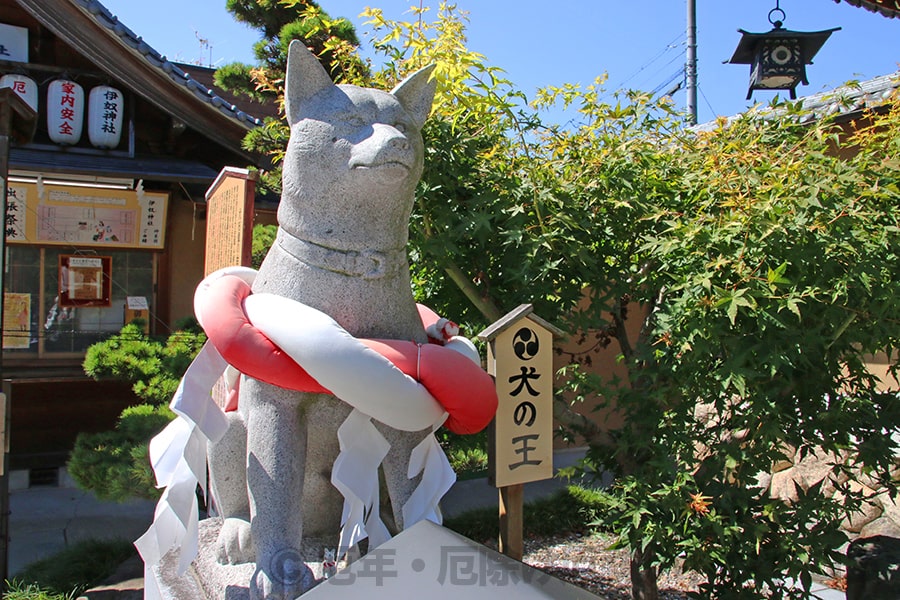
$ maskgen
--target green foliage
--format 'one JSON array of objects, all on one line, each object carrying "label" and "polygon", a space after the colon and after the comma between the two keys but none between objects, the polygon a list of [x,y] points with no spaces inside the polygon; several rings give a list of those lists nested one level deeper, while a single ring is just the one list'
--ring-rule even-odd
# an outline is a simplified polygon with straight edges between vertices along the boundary
[{"label": "green foliage", "polygon": [[83,365],[85,372],[94,379],[113,379],[133,382],[133,391],[142,400],[156,404],[168,403],[177,388],[181,376],[205,341],[205,335],[194,331],[180,330],[174,332],[164,342],[148,337],[137,324],[128,324],[123,327],[119,334],[88,348]]},{"label": "green foliage", "polygon": [[486,431],[472,435],[462,435],[453,433],[446,429],[442,428],[436,434],[441,445],[447,455],[450,464],[460,480],[484,476],[488,467],[487,444],[487,436]]},{"label": "green foliage", "polygon": [[4,597],[8,600],[70,600],[78,596],[85,590],[98,583],[113,573],[118,566],[128,558],[135,555],[135,549],[131,542],[126,540],[85,540],[74,544],[64,550],[49,557],[30,564],[11,582],[9,590]]},{"label": "green foliage", "polygon": [[57,593],[43,588],[35,584],[24,583],[18,580],[14,580],[7,583],[8,588],[3,597],[7,600],[75,600],[77,594],[71,593]]},{"label": "green foliage", "polygon": [[273,225],[254,225],[252,232],[251,253],[251,266],[255,269],[259,268],[269,249],[274,242],[277,231],[277,226]]},{"label": "green foliage", "polygon": [[[686,566],[707,575],[703,596],[761,597],[763,590],[798,598],[803,592],[784,588],[785,577],[808,584],[812,575],[841,558],[837,550],[846,538],[838,526],[862,499],[846,485],[842,495],[822,494],[816,485],[790,504],[771,498],[764,475],[790,450],[833,452],[835,480],[869,476],[891,490],[896,441],[890,437],[900,424],[896,387],[885,392],[864,366],[869,355],[882,350],[892,357],[899,338],[900,224],[896,210],[900,163],[884,158],[900,141],[900,110],[896,105],[859,127],[842,127],[825,118],[810,122],[796,104],[778,105],[764,119],[754,114],[705,132],[658,137],[631,132],[615,146],[606,138],[589,165],[622,245],[605,263],[618,269],[590,280],[609,282],[591,291],[593,304],[573,320],[581,330],[600,330],[618,343],[629,381],[589,377],[571,368],[571,388],[582,398],[600,394],[625,417],[625,425],[605,439],[597,438],[587,461],[594,470],[609,469],[618,476],[603,519],[632,548],[651,555],[655,566],[666,568],[682,553]],[[559,170],[586,168],[584,129],[556,139],[561,152]],[[644,302],[642,335],[630,340],[624,329],[623,297]],[[622,110],[585,126],[606,137]],[[620,225],[629,210],[633,215],[626,228]]]},{"label": "green foliage", "polygon": [[134,393],[146,403],[126,408],[120,416],[115,429],[111,431],[79,434],[67,464],[71,476],[82,489],[91,491],[104,500],[123,501],[133,497],[154,498],[159,496],[149,461],[148,442],[175,417],[167,405],[177,388],[183,374],[206,339],[194,320],[173,333],[163,342],[146,336],[138,325],[128,324],[117,335],[89,347],[83,366],[86,373],[96,379],[109,378],[132,382]]},{"label": "green foliage", "polygon": [[67,465],[68,471],[80,488],[91,491],[101,500],[124,501],[135,497],[153,499],[160,497],[149,462],[148,446],[149,440],[158,433],[173,419],[174,415],[167,406],[156,406],[145,404],[131,407],[124,410],[114,430],[96,433],[82,433],[78,435]]},{"label": "green foliage", "polygon": [[[547,536],[572,532],[589,532],[596,529],[595,524],[599,513],[602,509],[602,497],[598,491],[571,485],[548,497],[529,502],[524,505],[523,520],[523,534],[529,535]],[[447,517],[443,525],[475,541],[495,540],[499,534],[499,522],[496,508],[486,508],[469,511],[454,517]]]},{"label": "green foliage", "polygon": [[218,68],[214,75],[214,80],[216,85],[224,89],[232,91],[240,95],[244,95],[260,102],[265,102],[271,100],[256,89],[253,83],[253,68],[249,65],[241,63],[232,63]]}]

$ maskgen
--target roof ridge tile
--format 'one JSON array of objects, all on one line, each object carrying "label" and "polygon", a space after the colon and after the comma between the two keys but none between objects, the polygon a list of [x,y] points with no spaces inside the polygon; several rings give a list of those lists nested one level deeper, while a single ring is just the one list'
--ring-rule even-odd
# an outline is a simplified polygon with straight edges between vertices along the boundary
[{"label": "roof ridge tile", "polygon": [[235,105],[217,95],[214,89],[209,88],[193,78],[185,71],[157,51],[140,36],[136,34],[123,23],[98,0],[74,0],[80,6],[100,25],[116,34],[124,44],[134,49],[153,67],[159,69],[175,82],[185,86],[199,98],[207,102],[224,114],[252,127],[262,125],[262,120],[238,109]]}]

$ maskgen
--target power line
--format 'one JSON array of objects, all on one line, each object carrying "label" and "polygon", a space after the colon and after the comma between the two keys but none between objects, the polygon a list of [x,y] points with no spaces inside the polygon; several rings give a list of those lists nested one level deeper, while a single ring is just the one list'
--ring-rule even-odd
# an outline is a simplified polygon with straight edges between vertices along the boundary
[{"label": "power line", "polygon": [[715,117],[719,117],[718,113],[712,106],[702,89],[698,87],[698,89],[706,104],[710,111]]},{"label": "power line", "polygon": [[660,51],[646,62],[629,76],[614,87],[615,90],[622,89],[632,80],[639,76],[644,71],[663,56],[672,50],[680,47],[685,37],[685,32],[680,33],[663,47]]},{"label": "power line", "polygon": [[[652,76],[655,77],[673,64],[678,62],[682,58],[680,54],[670,59],[668,62],[661,66],[655,71],[653,72]],[[683,73],[685,69],[683,63],[678,69],[678,73]],[[665,83],[661,84],[665,86]]]},{"label": "power line", "polygon": [[[658,85],[651,91],[651,95],[655,95],[675,81],[680,79],[683,84],[685,72],[684,67],[681,67],[667,79]],[[668,92],[664,95],[670,95],[679,88],[682,86],[680,82],[679,84],[672,92]]]}]

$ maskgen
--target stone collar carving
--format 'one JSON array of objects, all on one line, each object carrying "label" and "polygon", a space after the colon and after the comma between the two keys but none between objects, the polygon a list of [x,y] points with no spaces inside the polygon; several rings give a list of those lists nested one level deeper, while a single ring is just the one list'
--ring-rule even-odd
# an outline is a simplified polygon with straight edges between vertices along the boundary
[{"label": "stone collar carving", "polygon": [[287,253],[298,260],[314,268],[330,271],[347,276],[365,279],[374,279],[394,277],[403,269],[408,268],[405,248],[388,249],[383,251],[368,249],[362,251],[338,249],[296,237],[279,228],[276,237],[276,244]]}]

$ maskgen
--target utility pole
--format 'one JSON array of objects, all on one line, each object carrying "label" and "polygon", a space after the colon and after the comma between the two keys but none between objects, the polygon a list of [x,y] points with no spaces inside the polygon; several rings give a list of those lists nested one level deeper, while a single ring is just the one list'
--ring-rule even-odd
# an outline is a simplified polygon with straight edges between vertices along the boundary
[{"label": "utility pole", "polygon": [[687,8],[687,46],[685,72],[686,77],[687,109],[689,117],[689,125],[696,125],[698,121],[697,96],[697,42],[696,19],[696,0],[686,0]]}]

